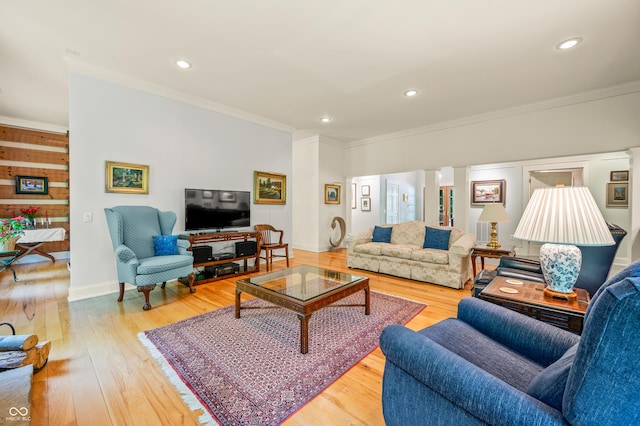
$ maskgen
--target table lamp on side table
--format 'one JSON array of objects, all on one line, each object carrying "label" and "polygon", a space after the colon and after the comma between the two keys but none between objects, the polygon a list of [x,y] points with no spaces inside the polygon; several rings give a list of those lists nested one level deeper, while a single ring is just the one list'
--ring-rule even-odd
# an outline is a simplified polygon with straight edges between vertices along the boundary
[{"label": "table lamp on side table", "polygon": [[606,223],[587,187],[557,186],[535,190],[525,210],[514,234],[514,238],[540,243],[544,243],[540,249],[540,264],[547,286],[544,290],[545,295],[572,300],[576,298],[576,293],[572,290],[581,269],[582,255],[580,249],[575,245],[586,246],[596,246],[613,245],[614,241]]},{"label": "table lamp on side table", "polygon": [[479,222],[490,222],[491,224],[490,241],[486,244],[487,246],[495,249],[501,246],[497,239],[497,229],[496,231],[497,222],[508,222],[510,219],[502,203],[492,203],[490,204],[486,204],[481,214],[478,219]]}]

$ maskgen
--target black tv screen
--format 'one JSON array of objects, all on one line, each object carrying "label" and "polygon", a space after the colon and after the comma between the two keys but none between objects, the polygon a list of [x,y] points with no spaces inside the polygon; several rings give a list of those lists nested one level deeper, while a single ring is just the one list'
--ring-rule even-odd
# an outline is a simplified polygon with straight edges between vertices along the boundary
[{"label": "black tv screen", "polygon": [[198,230],[247,227],[250,226],[250,191],[244,191],[209,190],[205,189],[185,189],[185,230],[189,231]]}]

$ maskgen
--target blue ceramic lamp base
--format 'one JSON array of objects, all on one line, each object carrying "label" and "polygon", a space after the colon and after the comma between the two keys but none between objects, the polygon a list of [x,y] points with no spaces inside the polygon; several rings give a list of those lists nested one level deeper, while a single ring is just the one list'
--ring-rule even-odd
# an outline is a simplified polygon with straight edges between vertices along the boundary
[{"label": "blue ceramic lamp base", "polygon": [[555,244],[545,243],[540,250],[540,264],[547,286],[544,290],[545,295],[552,297],[572,300],[576,299],[577,295],[572,289],[577,279],[580,271],[582,259],[582,255],[580,249],[574,245]]}]

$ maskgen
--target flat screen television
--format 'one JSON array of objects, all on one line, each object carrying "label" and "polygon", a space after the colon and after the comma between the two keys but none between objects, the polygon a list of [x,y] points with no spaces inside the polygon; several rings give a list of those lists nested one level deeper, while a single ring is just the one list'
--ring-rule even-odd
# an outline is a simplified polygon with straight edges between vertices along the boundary
[{"label": "flat screen television", "polygon": [[206,230],[217,230],[227,228],[237,228],[250,226],[250,203],[251,199],[249,191],[235,191],[219,190],[197,189],[185,189],[185,231]]}]

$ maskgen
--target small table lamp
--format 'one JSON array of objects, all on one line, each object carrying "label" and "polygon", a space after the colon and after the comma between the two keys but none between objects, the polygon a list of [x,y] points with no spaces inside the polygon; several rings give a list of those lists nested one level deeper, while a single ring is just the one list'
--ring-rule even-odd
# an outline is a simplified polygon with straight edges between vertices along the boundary
[{"label": "small table lamp", "polygon": [[496,228],[497,222],[508,222],[510,219],[502,203],[492,203],[490,204],[486,204],[481,214],[478,219],[479,222],[491,222],[491,227],[490,240],[487,244],[487,247],[498,248],[502,245],[497,241],[497,232]]},{"label": "small table lamp", "polygon": [[544,291],[548,296],[573,299],[577,296],[573,289],[581,268],[582,255],[580,249],[575,245],[592,246],[614,245],[614,241],[606,223],[587,187],[559,187],[541,188],[535,190],[525,210],[513,237],[533,242],[544,243],[540,250],[540,264],[547,286]]}]

